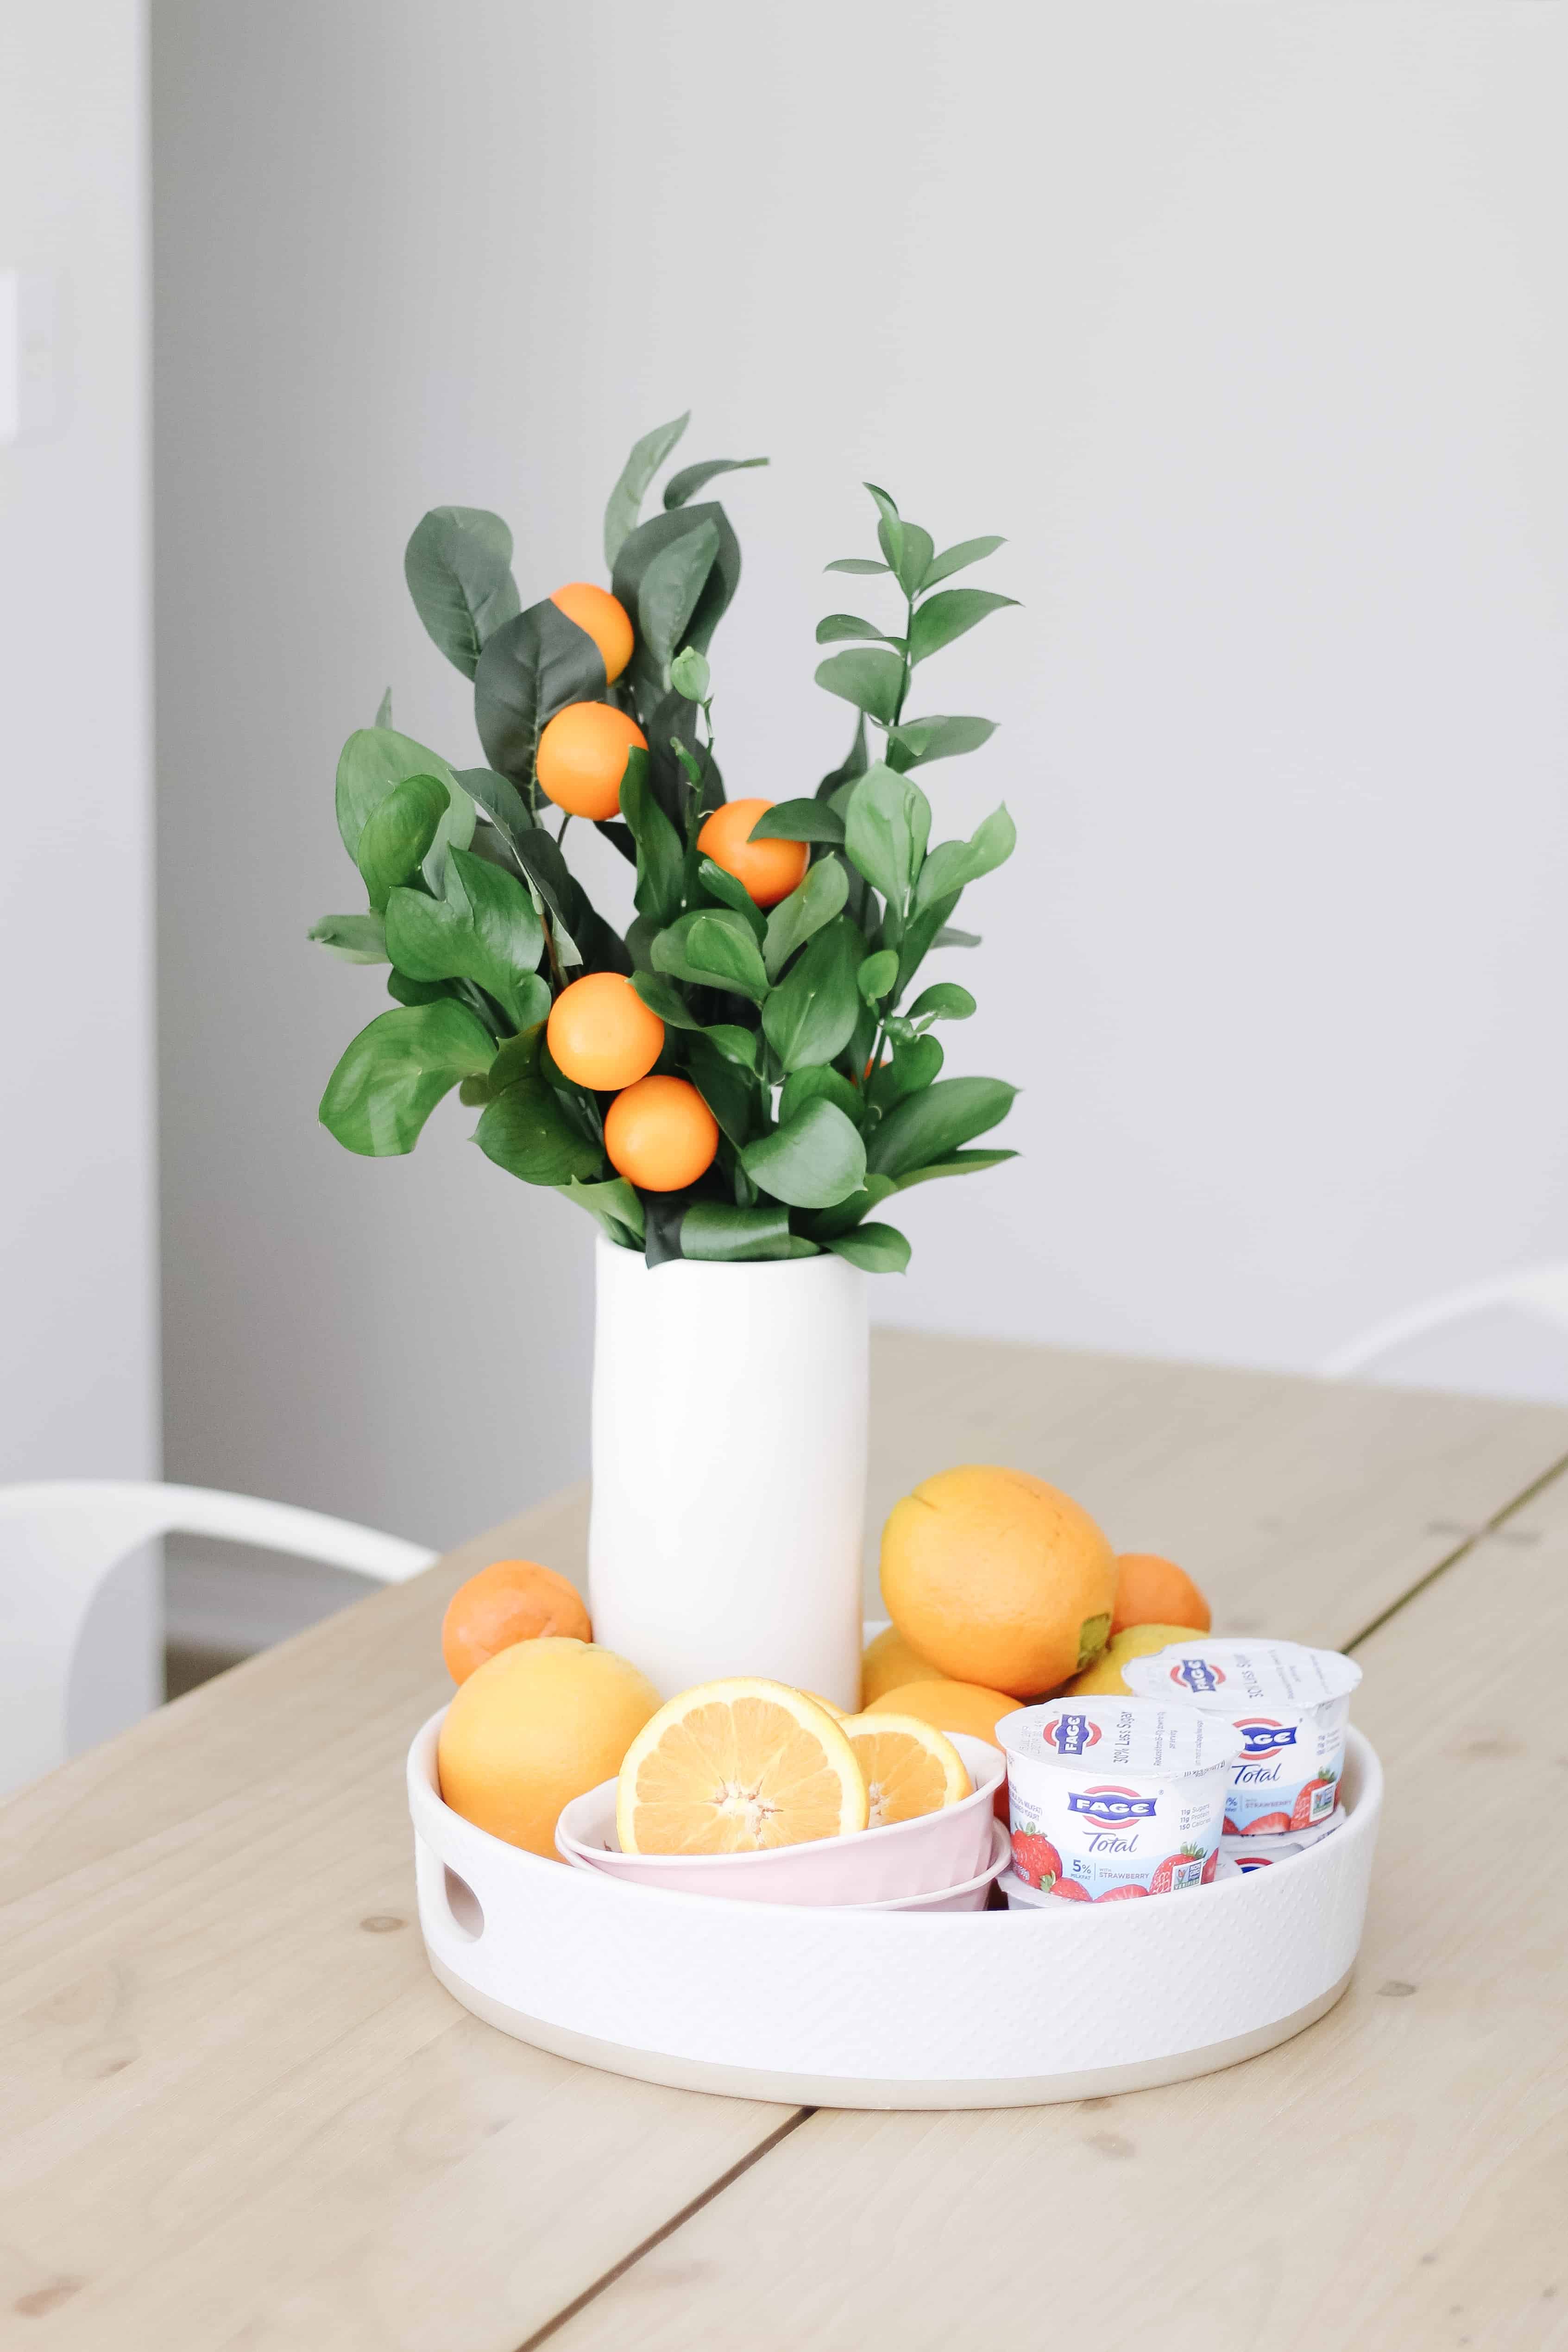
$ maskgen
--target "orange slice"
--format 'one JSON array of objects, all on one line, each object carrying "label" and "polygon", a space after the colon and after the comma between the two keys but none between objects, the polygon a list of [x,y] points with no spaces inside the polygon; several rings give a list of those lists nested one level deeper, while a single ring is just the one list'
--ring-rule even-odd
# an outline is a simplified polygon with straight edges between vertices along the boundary
[{"label": "orange slice", "polygon": [[735,1677],[696,1686],[668,1702],[647,1724],[627,1750],[619,1776],[616,1825],[623,1852],[643,1853],[722,1854],[768,1850],[863,1830],[868,1822],[868,1794],[853,1750],[832,1714],[807,1695],[771,1680]]},{"label": "orange slice", "polygon": [[879,1711],[848,1718],[841,1727],[866,1781],[869,1826],[874,1828],[921,1816],[961,1801],[973,1792],[972,1781],[958,1751],[942,1731],[914,1717]]}]

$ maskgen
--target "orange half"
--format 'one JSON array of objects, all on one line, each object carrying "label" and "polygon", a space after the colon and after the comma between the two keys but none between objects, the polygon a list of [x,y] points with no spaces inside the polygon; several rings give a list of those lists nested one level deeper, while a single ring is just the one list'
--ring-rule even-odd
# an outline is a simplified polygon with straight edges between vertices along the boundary
[{"label": "orange half", "polygon": [[877,1711],[848,1718],[842,1727],[867,1785],[869,1826],[874,1828],[922,1816],[959,1802],[973,1793],[973,1784],[958,1750],[940,1729],[913,1717]]},{"label": "orange half", "polygon": [[854,1753],[840,1726],[819,1702],[784,1685],[763,1679],[731,1678],[697,1686],[668,1701],[647,1723],[626,1752],[618,1781],[616,1823],[622,1851],[631,1853],[722,1854],[769,1850],[859,1831],[868,1825],[868,1793]]}]

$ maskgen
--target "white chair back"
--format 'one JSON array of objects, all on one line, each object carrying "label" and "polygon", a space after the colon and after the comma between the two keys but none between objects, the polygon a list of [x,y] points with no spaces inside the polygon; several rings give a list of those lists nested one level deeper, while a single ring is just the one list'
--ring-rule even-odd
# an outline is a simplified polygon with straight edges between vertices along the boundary
[{"label": "white chair back", "polygon": [[1331,1355],[1321,1369],[1330,1378],[1361,1378],[1394,1351],[1472,1317],[1505,1308],[1568,1333],[1568,1262],[1551,1262],[1454,1289],[1413,1307],[1373,1326]]},{"label": "white chair back", "polygon": [[341,1567],[381,1583],[402,1581],[431,1565],[437,1555],[410,1542],[322,1515],[260,1499],[194,1487],[103,1481],[31,1485],[0,1488],[0,1794],[55,1767],[66,1758],[66,1699],[72,1658],[91,1600],[110,1570],[129,1554],[159,1536],[177,1532],[229,1539]]}]

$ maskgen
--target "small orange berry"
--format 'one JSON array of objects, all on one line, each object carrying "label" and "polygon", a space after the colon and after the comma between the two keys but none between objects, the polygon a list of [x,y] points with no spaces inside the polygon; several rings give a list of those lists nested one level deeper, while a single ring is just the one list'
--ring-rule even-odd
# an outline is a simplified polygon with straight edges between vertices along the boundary
[{"label": "small orange berry", "polygon": [[647,1192],[670,1192],[695,1182],[713,1161],[719,1140],[718,1125],[698,1089],[686,1079],[669,1076],[646,1076],[616,1096],[605,1118],[605,1152],[619,1174]]},{"label": "small orange berry", "polygon": [[630,750],[646,747],[647,739],[633,719],[608,703],[584,702],[566,706],[548,722],[539,740],[535,771],[541,788],[554,803],[572,814],[600,821],[614,817],[618,810],[620,788]]},{"label": "small orange berry", "polygon": [[809,859],[809,846],[804,842],[749,839],[752,827],[774,803],[760,797],[725,803],[707,818],[698,835],[698,845],[716,865],[740,881],[758,908],[770,908],[786,896],[803,880]]},{"label": "small orange berry", "polygon": [[608,591],[587,582],[572,582],[552,592],[550,601],[594,640],[604,662],[607,683],[613,683],[626,667],[634,649],[634,634],[631,621],[621,603]]},{"label": "small orange berry", "polygon": [[630,981],[617,972],[589,973],[570,984],[555,1000],[548,1018],[547,1040],[551,1055],[562,1074],[577,1085],[597,1091],[620,1090],[645,1076],[657,1061],[664,1041],[664,1024],[641,998]]}]

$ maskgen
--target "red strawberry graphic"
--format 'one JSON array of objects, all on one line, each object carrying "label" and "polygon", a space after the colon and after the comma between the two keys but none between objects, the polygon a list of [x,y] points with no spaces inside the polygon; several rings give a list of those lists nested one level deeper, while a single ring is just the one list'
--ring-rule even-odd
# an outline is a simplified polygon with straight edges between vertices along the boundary
[{"label": "red strawberry graphic", "polygon": [[1210,1854],[1204,1866],[1200,1883],[1206,1885],[1214,1882],[1216,1874],[1220,1849],[1216,1848]]},{"label": "red strawberry graphic", "polygon": [[1202,1856],[1202,1847],[1194,1844],[1184,1844],[1177,1853],[1168,1856],[1159,1864],[1152,1874],[1147,1890],[1152,1895],[1173,1891],[1176,1872]]},{"label": "red strawberry graphic", "polygon": [[1058,1876],[1050,1891],[1058,1896],[1081,1902],[1092,1901],[1084,1887],[1077,1882]]},{"label": "red strawberry graphic", "polygon": [[1014,1867],[1029,1886],[1048,1890],[1061,1878],[1061,1859],[1053,1843],[1042,1835],[1015,1831],[1012,1836]]},{"label": "red strawberry graphic", "polygon": [[1337,1776],[1332,1774],[1321,1777],[1306,1784],[1297,1796],[1288,1827],[1300,1830],[1312,1826],[1315,1821],[1326,1819],[1332,1805],[1314,1806],[1314,1799],[1318,1792],[1334,1788]]},{"label": "red strawberry graphic", "polygon": [[1248,1823],[1243,1834],[1250,1836],[1274,1835],[1288,1832],[1292,1825],[1291,1816],[1282,1811],[1257,1818]]},{"label": "red strawberry graphic", "polygon": [[1102,1904],[1120,1900],[1142,1897],[1151,1891],[1131,1883],[1112,1888],[1099,1897],[1091,1899]]}]

